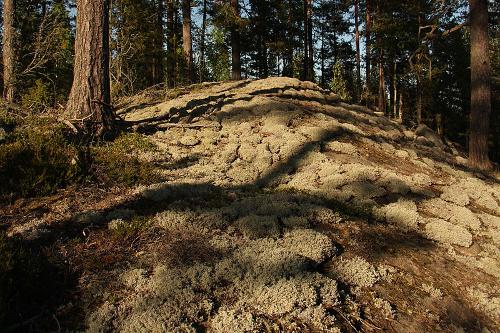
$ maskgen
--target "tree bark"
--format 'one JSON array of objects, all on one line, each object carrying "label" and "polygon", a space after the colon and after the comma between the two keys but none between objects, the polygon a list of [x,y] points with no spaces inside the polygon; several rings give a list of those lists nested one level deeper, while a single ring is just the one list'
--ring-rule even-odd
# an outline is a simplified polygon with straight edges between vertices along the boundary
[{"label": "tree bark", "polygon": [[3,69],[3,76],[4,84],[3,97],[8,102],[13,103],[15,98],[16,90],[17,72],[16,74],[17,62],[16,42],[15,15],[15,0],[4,0],[3,15]]},{"label": "tree bark", "polygon": [[384,70],[382,58],[382,54],[381,57],[379,61],[379,80],[378,101],[378,111],[380,112],[384,112],[385,114],[386,108],[386,98],[385,85]]},{"label": "tree bark", "polygon": [[310,75],[309,70],[310,69],[309,62],[310,62],[309,57],[309,40],[308,42],[309,36],[309,2],[312,0],[304,0],[303,3],[303,12],[304,18],[303,22],[304,26],[304,38],[303,51],[304,55],[303,64],[303,80],[308,80],[310,79]]},{"label": "tree bark", "polygon": [[232,59],[232,72],[231,74],[232,80],[241,80],[241,63],[240,38],[239,23],[236,21],[239,20],[240,15],[239,12],[239,5],[238,0],[230,0],[231,7],[233,11],[235,17],[235,22],[231,26],[231,37]]},{"label": "tree bark", "polygon": [[169,88],[173,88],[175,84],[175,71],[176,63],[175,48],[174,41],[175,37],[174,26],[175,28],[174,19],[174,11],[175,9],[173,0],[167,0],[167,61],[167,84]]},{"label": "tree bark", "polygon": [[308,21],[308,30],[307,28],[308,36],[308,40],[307,38],[309,51],[308,58],[309,61],[308,66],[309,66],[308,73],[309,75],[308,80],[313,82],[314,78],[314,52],[313,43],[314,45],[313,36],[313,24],[312,20],[313,14],[312,0],[307,0],[308,6],[307,5],[308,15],[307,13]]},{"label": "tree bark", "polygon": [[163,48],[164,44],[164,0],[157,0],[157,23],[156,49],[156,55],[153,60],[153,83],[155,84],[162,83],[164,78],[164,52]]},{"label": "tree bark", "polygon": [[98,1],[92,0],[77,0],[77,12],[74,71],[73,82],[67,106],[67,114],[82,129],[90,134],[102,137],[107,133],[114,131],[115,121],[110,99],[109,52],[109,0]]},{"label": "tree bark", "polygon": [[205,60],[205,48],[206,40],[205,42],[206,37],[207,17],[207,0],[203,0],[203,13],[202,20],[200,48],[200,60],[199,79],[200,83],[204,81],[205,75],[205,69],[206,65]]},{"label": "tree bark", "polygon": [[361,92],[361,65],[360,46],[360,42],[359,19],[359,0],[354,0],[354,6],[355,26],[355,30],[356,52],[356,90],[357,98],[359,99]]},{"label": "tree bark", "polygon": [[184,80],[187,84],[192,82],[192,65],[193,61],[192,50],[191,22],[191,0],[183,0],[183,51],[185,63],[185,76]]},{"label": "tree bark", "polygon": [[372,23],[371,10],[371,4],[370,0],[366,0],[366,22],[365,41],[366,45],[365,49],[366,55],[365,53],[366,73],[366,87],[369,94],[370,92],[371,70],[371,27]]},{"label": "tree bark", "polygon": [[469,152],[469,166],[482,170],[487,170],[491,169],[492,165],[489,159],[488,153],[489,123],[491,111],[491,71],[489,55],[488,24],[488,15],[487,0],[469,0],[470,10],[471,37],[471,100],[470,123]]}]

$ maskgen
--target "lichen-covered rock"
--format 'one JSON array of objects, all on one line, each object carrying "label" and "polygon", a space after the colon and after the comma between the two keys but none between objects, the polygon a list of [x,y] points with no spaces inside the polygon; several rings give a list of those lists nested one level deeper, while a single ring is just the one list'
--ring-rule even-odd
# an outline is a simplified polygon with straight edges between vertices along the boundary
[{"label": "lichen-covered rock", "polygon": [[193,136],[185,136],[181,138],[179,142],[183,145],[186,146],[190,147],[198,145],[201,142],[197,137]]},{"label": "lichen-covered rock", "polygon": [[210,327],[212,332],[223,333],[258,333],[262,331],[263,327],[262,323],[250,312],[246,311],[247,312],[230,309],[220,309],[216,314],[210,321]]},{"label": "lichen-covered rock", "polygon": [[428,238],[442,243],[459,245],[465,247],[470,247],[472,244],[472,237],[471,233],[467,231],[464,227],[450,223],[444,220],[440,219],[429,219],[425,227],[425,233]]},{"label": "lichen-covered rock", "polygon": [[446,188],[441,195],[441,199],[455,204],[462,207],[467,206],[470,202],[469,197],[467,193],[463,191],[463,189],[457,186],[451,186],[447,188]]},{"label": "lichen-covered rock", "polygon": [[420,208],[426,212],[441,219],[445,220],[450,222],[467,228],[473,230],[477,230],[482,226],[478,218],[468,208],[449,203],[439,198],[434,199],[426,200],[421,204]]},{"label": "lichen-covered rock", "polygon": [[416,230],[419,222],[421,218],[417,211],[417,207],[415,203],[410,200],[400,199],[396,202],[382,207],[381,212],[384,215],[387,222],[401,227]]},{"label": "lichen-covered rock", "polygon": [[239,219],[235,222],[235,226],[247,237],[253,239],[268,237],[275,237],[279,236],[280,230],[276,216],[267,216],[249,215]]},{"label": "lichen-covered rock", "polygon": [[343,281],[352,285],[363,287],[371,287],[378,282],[380,278],[378,273],[374,266],[359,256],[356,256],[352,258],[345,258],[341,257],[333,262],[332,269],[333,274]]},{"label": "lichen-covered rock", "polygon": [[298,254],[314,261],[319,264],[324,262],[332,256],[337,251],[332,241],[329,237],[311,229],[296,229],[285,234],[282,241],[285,247],[288,248]]}]

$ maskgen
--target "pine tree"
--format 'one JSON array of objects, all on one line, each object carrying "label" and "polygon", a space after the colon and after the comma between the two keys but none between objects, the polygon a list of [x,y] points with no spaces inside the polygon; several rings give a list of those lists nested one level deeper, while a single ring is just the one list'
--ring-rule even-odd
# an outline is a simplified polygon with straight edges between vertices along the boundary
[{"label": "pine tree", "polygon": [[487,0],[470,0],[471,40],[471,101],[470,124],[469,155],[469,163],[471,167],[483,170],[491,169],[492,166],[488,154],[489,123],[491,110],[491,97],[490,78],[491,72],[489,56],[488,15]]},{"label": "pine tree", "polygon": [[3,96],[5,100],[11,103],[13,103],[16,95],[17,75],[17,67],[18,57],[16,49],[17,38],[16,25],[16,4],[15,0],[5,0],[3,8],[3,73],[4,87]]},{"label": "pine tree", "polygon": [[109,1],[77,0],[76,40],[75,45],[75,59],[73,84],[67,106],[67,114],[77,126],[91,134],[100,137],[114,131],[115,125],[110,95],[109,60]]}]

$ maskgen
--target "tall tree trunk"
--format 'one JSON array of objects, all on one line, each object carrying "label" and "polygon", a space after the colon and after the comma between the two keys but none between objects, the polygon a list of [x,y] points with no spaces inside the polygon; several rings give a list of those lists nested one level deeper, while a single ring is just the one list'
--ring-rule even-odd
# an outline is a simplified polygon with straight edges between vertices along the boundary
[{"label": "tall tree trunk", "polygon": [[382,54],[379,61],[379,80],[378,101],[378,111],[380,112],[384,112],[385,114],[386,108],[386,97],[385,86],[384,69],[383,65]]},{"label": "tall tree trunk", "polygon": [[204,81],[205,77],[205,69],[206,65],[205,60],[205,45],[207,21],[207,0],[203,0],[203,13],[202,20],[200,48],[200,60],[199,79],[200,83]]},{"label": "tall tree trunk", "polygon": [[361,65],[360,46],[360,42],[359,19],[359,0],[354,0],[354,6],[355,26],[355,30],[356,52],[356,98],[360,99],[359,98],[361,93]]},{"label": "tall tree trunk", "polygon": [[293,18],[292,11],[294,7],[292,0],[288,0],[287,30],[284,32],[286,35],[287,45],[284,58],[285,63],[283,72],[285,76],[292,77],[294,76],[294,39]]},{"label": "tall tree trunk", "polygon": [[16,75],[17,61],[16,42],[15,15],[15,0],[4,0],[3,13],[3,67],[3,75],[4,85],[3,96],[5,100],[11,103],[14,102],[16,91],[16,83],[17,79]]},{"label": "tall tree trunk", "polygon": [[174,0],[167,0],[167,61],[167,83],[169,88],[173,88],[175,84],[175,74],[176,60],[176,56],[175,52],[176,52],[174,43],[175,41],[175,35],[174,26],[175,28],[174,19],[174,13],[175,9],[174,4]]},{"label": "tall tree trunk", "polygon": [[308,58],[309,63],[308,64],[309,67],[308,72],[309,75],[308,80],[313,82],[314,78],[314,52],[313,43],[314,45],[313,36],[313,24],[312,19],[313,15],[312,0],[307,0],[308,4],[307,8],[308,12],[307,14],[308,20],[308,30],[307,28],[308,35],[308,39],[307,37],[309,51]]},{"label": "tall tree trunk", "polygon": [[95,135],[100,136],[113,131],[115,126],[110,94],[109,57],[109,0],[98,1],[90,0],[77,0],[77,9],[74,74],[73,83],[67,106],[67,115],[77,122],[77,126]]},{"label": "tall tree trunk", "polygon": [[366,72],[366,86],[368,93],[370,93],[371,71],[371,27],[372,23],[371,10],[371,0],[366,0],[366,17],[365,40],[365,44],[366,42],[365,48],[366,56],[365,54]]},{"label": "tall tree trunk", "polygon": [[239,5],[238,0],[230,0],[231,7],[233,11],[235,17],[235,21],[231,26],[231,37],[232,59],[232,69],[231,74],[232,80],[241,80],[241,62],[240,39],[239,22],[238,22],[240,14],[239,13]]},{"label": "tall tree trunk", "polygon": [[156,50],[156,54],[153,60],[153,84],[163,83],[164,69],[163,65],[164,57],[164,52],[163,48],[164,44],[164,0],[157,0],[157,17],[156,30],[157,28],[156,37],[156,44],[155,46]]},{"label": "tall tree trunk", "polygon": [[193,60],[192,51],[191,23],[191,0],[183,0],[182,6],[183,10],[183,49],[185,64],[185,76],[184,81],[188,83],[192,83],[192,64]]},{"label": "tall tree trunk", "polygon": [[399,102],[399,112],[398,116],[401,122],[402,123],[403,123],[404,117],[404,100],[403,91],[400,91]]},{"label": "tall tree trunk", "polygon": [[309,1],[312,1],[310,0],[303,0],[303,12],[304,18],[303,22],[304,26],[304,38],[303,51],[304,55],[303,64],[303,80],[309,80],[310,75],[309,72],[309,40],[308,42],[309,34],[308,30],[309,28],[309,23],[308,25],[309,17]]},{"label": "tall tree trunk", "polygon": [[483,170],[491,169],[492,165],[489,159],[488,152],[489,123],[491,111],[491,72],[489,54],[488,25],[488,15],[487,0],[469,0],[470,10],[471,38],[471,100],[470,123],[469,152],[469,163],[471,167]]},{"label": "tall tree trunk", "polygon": [[392,77],[393,83],[393,117],[396,117],[398,112],[397,101],[398,103],[398,92],[397,73],[397,63],[398,62],[394,61],[393,78]]}]

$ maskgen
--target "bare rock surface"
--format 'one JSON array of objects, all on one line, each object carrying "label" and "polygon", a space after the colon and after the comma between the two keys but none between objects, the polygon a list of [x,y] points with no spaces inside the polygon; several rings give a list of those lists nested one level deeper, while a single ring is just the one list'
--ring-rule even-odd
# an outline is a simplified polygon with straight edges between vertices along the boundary
[{"label": "bare rock surface", "polygon": [[[493,331],[500,327],[498,295],[499,275],[500,186],[497,178],[480,177],[458,165],[456,157],[430,128],[420,128],[416,133],[363,107],[341,103],[336,96],[312,83],[286,78],[270,78],[264,80],[217,83],[194,86],[177,98],[161,100],[144,107],[144,101],[117,112],[127,121],[146,124],[156,132],[149,136],[160,151],[150,162],[168,160],[170,167],[161,170],[166,182],[136,188],[133,199],[139,203],[128,210],[116,211],[106,221],[114,220],[117,228],[129,225],[131,215],[140,215],[148,224],[148,237],[135,239],[132,245],[140,248],[136,254],[106,273],[117,278],[107,285],[94,281],[85,286],[93,305],[85,315],[89,332],[119,331],[124,332],[338,332],[373,331],[380,326],[390,332],[430,331],[437,332],[479,332],[484,328]],[[13,230],[15,234],[33,234],[31,226]],[[77,218],[87,224],[92,216]],[[107,288],[113,290],[113,298],[106,293]]]}]

